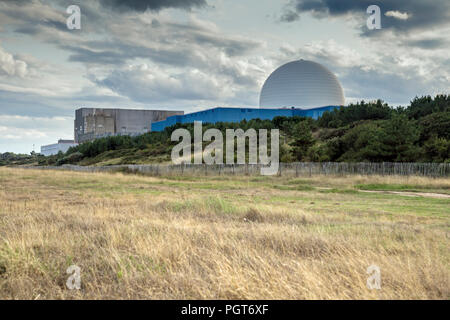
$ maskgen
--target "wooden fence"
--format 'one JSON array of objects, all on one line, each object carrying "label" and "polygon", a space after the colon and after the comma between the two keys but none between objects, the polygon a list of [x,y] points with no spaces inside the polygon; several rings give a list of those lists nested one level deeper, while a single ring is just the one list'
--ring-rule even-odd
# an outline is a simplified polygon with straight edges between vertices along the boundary
[{"label": "wooden fence", "polygon": [[[308,162],[301,162],[299,163],[280,163],[278,173],[281,176],[300,176],[323,175],[351,175],[355,174],[364,175],[392,175],[415,176],[442,177],[450,177],[450,163],[364,163],[324,162],[320,163]],[[132,172],[150,175],[260,175],[262,165],[258,164],[229,165],[227,164],[219,165],[191,164],[173,165],[161,164],[150,164],[146,165],[126,165],[104,166],[76,166],[74,165],[26,167],[32,169],[69,170],[87,172]]]}]

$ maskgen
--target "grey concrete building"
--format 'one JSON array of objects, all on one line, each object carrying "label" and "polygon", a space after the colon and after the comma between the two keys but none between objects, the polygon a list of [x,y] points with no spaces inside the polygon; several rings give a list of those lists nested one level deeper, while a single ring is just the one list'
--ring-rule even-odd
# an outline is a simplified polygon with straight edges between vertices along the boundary
[{"label": "grey concrete building", "polygon": [[102,137],[114,135],[139,135],[151,131],[151,123],[164,120],[169,116],[180,115],[184,115],[183,111],[147,110],[113,109],[87,108],[80,108],[75,111],[74,136],[76,143],[81,143]]},{"label": "grey concrete building", "polygon": [[65,140],[61,139],[57,141],[59,142],[55,144],[41,146],[41,150],[40,153],[45,156],[48,156],[57,154],[61,151],[63,153],[64,153],[71,147],[73,147],[79,145],[72,140]]}]

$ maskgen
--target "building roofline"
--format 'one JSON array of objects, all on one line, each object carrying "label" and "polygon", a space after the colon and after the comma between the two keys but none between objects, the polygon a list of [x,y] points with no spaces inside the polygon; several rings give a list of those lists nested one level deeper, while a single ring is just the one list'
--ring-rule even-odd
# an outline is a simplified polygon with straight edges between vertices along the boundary
[{"label": "building roofline", "polygon": [[75,110],[75,111],[87,109],[91,109],[110,110],[118,110],[137,111],[152,111],[169,112],[185,112],[182,110],[171,110],[153,109],[136,109],[118,108],[107,108],[89,107],[84,107],[76,109]]},{"label": "building roofline", "polygon": [[328,105],[326,106],[322,106],[313,108],[309,108],[305,109],[298,107],[291,107],[271,108],[251,107],[247,107],[243,108],[239,107],[215,107],[207,109],[192,112],[184,114],[184,116],[201,112],[204,112],[219,109],[231,109],[246,110],[244,109],[251,110],[300,110],[304,111],[322,109],[322,108],[337,107],[341,107],[339,106],[332,105]]}]

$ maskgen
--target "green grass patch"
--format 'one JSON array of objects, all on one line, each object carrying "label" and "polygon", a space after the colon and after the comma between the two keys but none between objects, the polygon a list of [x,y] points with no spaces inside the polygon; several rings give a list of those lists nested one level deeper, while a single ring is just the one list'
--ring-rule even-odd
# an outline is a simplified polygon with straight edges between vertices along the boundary
[{"label": "green grass patch", "polygon": [[354,187],[360,190],[381,191],[388,191],[421,192],[449,192],[450,190],[445,186],[441,187],[437,186],[417,185],[401,184],[358,184]]},{"label": "green grass patch", "polygon": [[275,189],[281,190],[285,190],[302,191],[311,191],[315,189],[314,187],[307,185],[272,185],[271,187]]}]

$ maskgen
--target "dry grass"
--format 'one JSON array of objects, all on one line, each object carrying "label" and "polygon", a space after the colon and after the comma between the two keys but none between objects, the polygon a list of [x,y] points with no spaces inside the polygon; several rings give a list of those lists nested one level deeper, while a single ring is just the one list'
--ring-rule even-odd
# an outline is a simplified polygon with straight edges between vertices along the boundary
[{"label": "dry grass", "polygon": [[[358,184],[409,184],[447,191],[450,186],[449,179],[385,177],[316,177],[295,179],[255,177],[187,178],[159,178],[117,174],[90,174],[55,171],[40,171],[0,168],[0,299],[110,299],[432,299],[449,299],[449,200],[386,194],[359,193],[354,186]],[[81,268],[82,290],[66,289],[66,269],[73,263]],[[381,268],[381,290],[369,290],[366,286],[366,268],[374,263]]]}]

